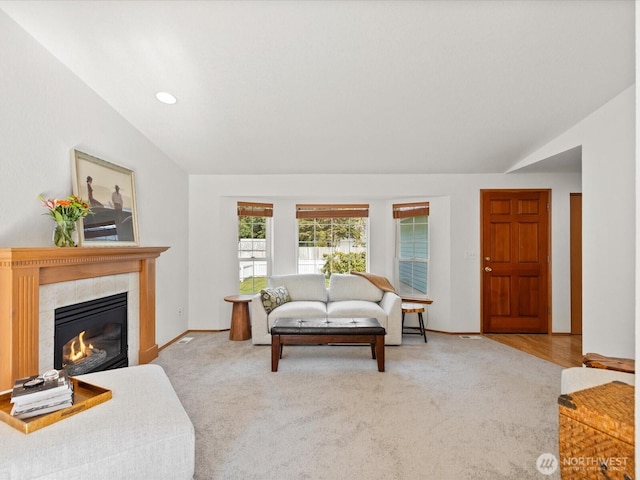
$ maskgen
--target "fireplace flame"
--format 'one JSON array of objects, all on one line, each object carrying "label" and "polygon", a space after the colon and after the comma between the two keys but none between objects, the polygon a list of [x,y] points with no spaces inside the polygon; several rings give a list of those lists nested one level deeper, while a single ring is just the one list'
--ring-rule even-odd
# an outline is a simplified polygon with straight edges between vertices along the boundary
[{"label": "fireplace flame", "polygon": [[87,348],[92,349],[94,348],[92,344],[86,345],[84,342],[84,336],[86,332],[85,330],[78,335],[79,344],[79,348],[80,349],[76,350],[76,345],[77,341],[75,339],[72,343],[70,349],[70,354],[68,355],[68,359],[75,362],[76,361],[87,356]]}]

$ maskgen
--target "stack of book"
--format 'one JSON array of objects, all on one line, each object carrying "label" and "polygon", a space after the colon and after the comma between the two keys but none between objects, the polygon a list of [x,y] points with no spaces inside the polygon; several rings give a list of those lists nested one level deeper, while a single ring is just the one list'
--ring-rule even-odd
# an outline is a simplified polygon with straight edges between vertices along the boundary
[{"label": "stack of book", "polygon": [[63,370],[56,375],[51,375],[49,371],[43,376],[33,376],[19,379],[15,381],[10,401],[13,405],[11,411],[11,415],[21,419],[25,419],[52,412],[71,406],[73,403],[73,384],[69,380]]}]

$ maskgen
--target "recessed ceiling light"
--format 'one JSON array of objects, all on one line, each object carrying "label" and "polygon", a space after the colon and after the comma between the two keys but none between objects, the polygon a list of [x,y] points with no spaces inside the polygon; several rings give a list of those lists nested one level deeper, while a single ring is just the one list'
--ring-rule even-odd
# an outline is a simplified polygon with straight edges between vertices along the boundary
[{"label": "recessed ceiling light", "polygon": [[155,95],[158,100],[163,103],[168,104],[175,104],[177,101],[176,97],[169,93],[165,92],[157,92]]}]

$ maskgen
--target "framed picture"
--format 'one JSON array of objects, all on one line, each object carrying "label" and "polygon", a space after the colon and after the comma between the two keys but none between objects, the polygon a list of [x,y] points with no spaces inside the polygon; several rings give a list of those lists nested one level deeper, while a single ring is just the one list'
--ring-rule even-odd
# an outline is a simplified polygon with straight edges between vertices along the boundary
[{"label": "framed picture", "polygon": [[93,214],[88,215],[80,220],[79,237],[80,246],[137,246],[139,242],[135,194],[134,175],[133,171],[73,149],[72,158],[72,166],[74,181],[74,194],[88,203]]}]

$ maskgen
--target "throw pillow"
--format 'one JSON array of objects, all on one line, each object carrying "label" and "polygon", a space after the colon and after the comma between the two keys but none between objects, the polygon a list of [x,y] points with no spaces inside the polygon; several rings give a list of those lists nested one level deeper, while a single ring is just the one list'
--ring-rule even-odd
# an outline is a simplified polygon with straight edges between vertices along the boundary
[{"label": "throw pillow", "polygon": [[277,286],[279,287],[267,288],[261,290],[261,297],[262,303],[267,314],[285,303],[292,301],[287,290],[284,286]]}]

